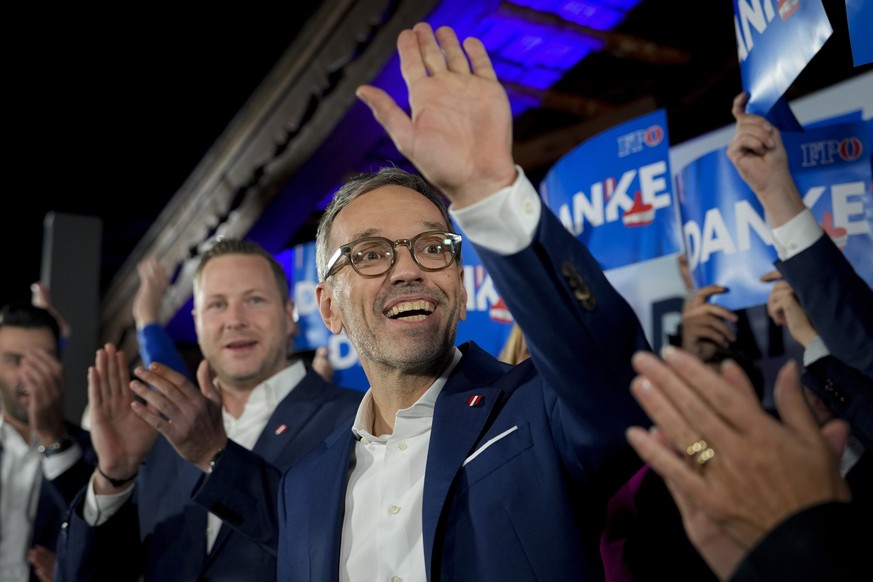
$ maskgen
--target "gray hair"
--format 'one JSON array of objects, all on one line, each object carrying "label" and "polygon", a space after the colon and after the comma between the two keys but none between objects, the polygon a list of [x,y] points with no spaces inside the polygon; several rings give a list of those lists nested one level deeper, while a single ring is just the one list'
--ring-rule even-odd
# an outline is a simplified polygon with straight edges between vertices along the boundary
[{"label": "gray hair", "polygon": [[[319,281],[325,280],[327,265],[332,250],[328,247],[333,223],[339,212],[353,201],[365,193],[390,185],[402,186],[420,193],[433,203],[440,211],[446,224],[446,232],[455,232],[453,223],[448,213],[448,207],[445,198],[421,176],[396,167],[383,167],[378,172],[362,173],[353,177],[337,190],[324,212],[319,222],[316,237],[316,262]],[[460,250],[455,260],[460,263]]]}]

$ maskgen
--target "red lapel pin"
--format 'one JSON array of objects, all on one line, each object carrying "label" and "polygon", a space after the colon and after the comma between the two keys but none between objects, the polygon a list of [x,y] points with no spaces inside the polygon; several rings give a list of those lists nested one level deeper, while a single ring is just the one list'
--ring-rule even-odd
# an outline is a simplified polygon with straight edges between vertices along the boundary
[{"label": "red lapel pin", "polygon": [[480,395],[473,395],[469,397],[468,402],[468,406],[473,407],[480,406],[484,398]]}]

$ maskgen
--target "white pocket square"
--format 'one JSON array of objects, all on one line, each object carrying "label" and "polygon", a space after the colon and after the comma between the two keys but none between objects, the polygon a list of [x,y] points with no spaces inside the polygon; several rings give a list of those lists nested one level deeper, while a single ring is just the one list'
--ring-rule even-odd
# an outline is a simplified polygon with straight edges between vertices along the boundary
[{"label": "white pocket square", "polygon": [[517,424],[509,429],[498,435],[490,439],[486,442],[479,448],[473,453],[465,459],[462,466],[464,466],[474,459],[489,447],[501,439],[507,436],[518,429]]}]

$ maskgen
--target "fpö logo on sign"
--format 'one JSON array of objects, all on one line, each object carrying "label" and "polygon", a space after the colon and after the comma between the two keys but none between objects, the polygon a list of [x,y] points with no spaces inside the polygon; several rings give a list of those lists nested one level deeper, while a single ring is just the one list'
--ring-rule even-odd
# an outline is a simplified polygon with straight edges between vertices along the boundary
[{"label": "fp\u00f6 logo on sign", "polygon": [[843,161],[852,162],[861,158],[864,153],[863,141],[854,135],[841,139],[824,140],[800,144],[802,155],[802,167],[810,167],[825,166]]},{"label": "fp\u00f6 logo on sign", "polygon": [[641,151],[646,147],[655,147],[661,144],[665,136],[665,130],[661,125],[655,124],[645,129],[639,129],[634,131],[617,137],[618,157],[624,157]]}]

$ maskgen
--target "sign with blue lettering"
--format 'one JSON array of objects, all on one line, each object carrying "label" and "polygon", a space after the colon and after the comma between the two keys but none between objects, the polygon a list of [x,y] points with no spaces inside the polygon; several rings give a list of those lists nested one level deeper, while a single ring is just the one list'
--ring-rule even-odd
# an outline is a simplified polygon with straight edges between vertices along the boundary
[{"label": "sign with blue lettering", "polygon": [[748,112],[766,116],[776,125],[784,130],[800,128],[785,120],[794,119],[786,102],[782,101],[776,117],[771,117],[771,111],[786,91],[832,34],[832,28],[820,0],[733,0],[734,10],[734,20],[743,89],[749,93]]},{"label": "sign with blue lettering", "polygon": [[[730,292],[712,297],[712,301],[736,310],[766,302],[772,284],[759,282],[759,277],[775,269],[773,264],[777,256],[762,208],[754,194],[742,180],[722,148],[699,158],[684,168],[677,176],[678,201],[689,264],[696,286],[719,284],[729,288]],[[869,134],[873,121],[819,125],[802,132],[786,132],[782,134],[789,158],[789,165],[805,204],[863,278],[873,287],[873,196],[871,192],[871,155]]]},{"label": "sign with blue lettering", "polygon": [[676,211],[673,201],[666,113],[661,109],[610,129],[584,142],[560,159],[548,172],[541,185],[541,194],[544,201],[560,219],[567,229],[586,245],[606,270],[678,252],[681,248]]},{"label": "sign with blue lettering", "polygon": [[[325,345],[329,351],[329,359],[334,371],[334,382],[343,386],[365,390],[370,387],[357,354],[346,334],[333,335],[324,324],[318,309],[315,290],[318,281],[315,259],[315,241],[294,246],[289,275],[291,279],[300,333],[295,339],[295,349],[313,349]],[[459,323],[455,345],[472,339],[484,349],[495,356],[499,353],[511,331],[513,320],[500,296],[494,287],[491,277],[486,273],[472,244],[464,242],[462,248],[462,259],[464,271],[464,283],[467,293],[467,318]]]}]

